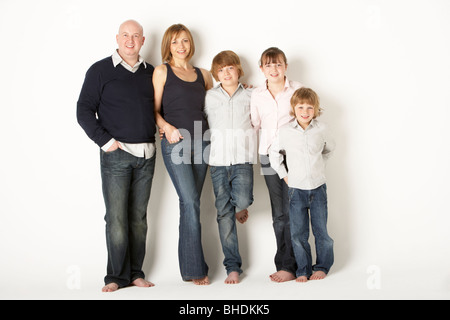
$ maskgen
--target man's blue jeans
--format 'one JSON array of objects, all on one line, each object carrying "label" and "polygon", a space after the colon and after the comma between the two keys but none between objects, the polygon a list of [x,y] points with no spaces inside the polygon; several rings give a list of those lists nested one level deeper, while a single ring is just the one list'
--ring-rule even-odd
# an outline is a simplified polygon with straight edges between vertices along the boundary
[{"label": "man's blue jeans", "polygon": [[[327,220],[328,216],[326,184],[325,184],[313,190],[302,190],[293,188],[289,188],[291,233],[293,247],[298,267],[296,274],[297,277],[303,276],[310,277],[313,271],[322,271],[327,275],[334,261],[333,242],[327,231]],[[316,247],[316,264],[312,266],[311,248],[308,242],[309,234],[309,225],[310,219]]]},{"label": "man's blue jeans", "polygon": [[297,268],[294,253],[292,248],[289,218],[289,201],[288,192],[289,188],[283,179],[280,178],[273,168],[271,168],[268,155],[260,155],[261,166],[262,170],[268,190],[271,204],[273,227],[276,239],[277,247],[277,251],[274,259],[277,271],[283,270],[294,274]]},{"label": "man's blue jeans", "polygon": [[165,165],[179,198],[180,215],[179,234],[179,263],[182,279],[185,281],[204,278],[208,273],[208,267],[205,261],[202,247],[201,236],[200,209],[200,202],[202,190],[207,172],[208,166],[207,161],[209,157],[207,153],[209,149],[205,150],[209,145],[209,141],[195,140],[191,142],[188,140],[182,140],[178,143],[170,144],[164,137],[161,142],[162,154]]},{"label": "man's blue jeans", "polygon": [[110,152],[100,151],[102,186],[106,210],[105,218],[106,224],[106,240],[108,255],[107,273],[104,284],[115,283],[122,287],[126,286],[138,278],[145,278],[142,266],[145,256],[147,228],[147,210],[155,167],[155,155],[150,159],[136,157],[120,149]]},{"label": "man's blue jeans", "polygon": [[242,263],[241,257],[239,253],[239,249],[236,225],[236,218],[235,214],[249,207],[253,202],[253,164],[238,164],[229,166],[211,166],[210,171],[215,195],[216,199],[215,204],[217,211],[217,220],[222,248],[225,258],[223,262],[228,274],[235,272],[242,273],[241,267]]}]

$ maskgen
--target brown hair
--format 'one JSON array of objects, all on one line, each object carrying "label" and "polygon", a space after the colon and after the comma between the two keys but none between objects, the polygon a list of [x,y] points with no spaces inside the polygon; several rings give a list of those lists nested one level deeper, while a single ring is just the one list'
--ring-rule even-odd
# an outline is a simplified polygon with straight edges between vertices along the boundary
[{"label": "brown hair", "polygon": [[190,51],[187,57],[187,61],[191,59],[195,52],[195,47],[193,38],[191,33],[187,27],[182,24],[174,24],[166,30],[165,34],[164,34],[161,46],[161,50],[162,60],[165,64],[165,62],[169,63],[172,59],[172,55],[170,51],[171,43],[172,39],[177,36],[182,32],[185,31],[187,35],[190,42]]},{"label": "brown hair", "polygon": [[291,107],[292,109],[291,114],[295,116],[295,107],[299,104],[308,104],[314,107],[314,119],[322,114],[322,110],[320,107],[320,100],[316,92],[309,88],[302,87],[294,92],[290,102],[291,103]]},{"label": "brown hair", "polygon": [[226,66],[234,66],[238,69],[239,78],[245,75],[241,65],[240,59],[238,55],[232,51],[226,50],[228,51],[223,51],[218,54],[214,57],[210,71],[216,81],[219,81],[217,74],[220,69]]},{"label": "brown hair", "polygon": [[287,60],[286,56],[284,52],[278,48],[274,47],[271,47],[264,51],[262,55],[261,56],[260,63],[260,67],[267,63],[284,62],[287,66]]}]

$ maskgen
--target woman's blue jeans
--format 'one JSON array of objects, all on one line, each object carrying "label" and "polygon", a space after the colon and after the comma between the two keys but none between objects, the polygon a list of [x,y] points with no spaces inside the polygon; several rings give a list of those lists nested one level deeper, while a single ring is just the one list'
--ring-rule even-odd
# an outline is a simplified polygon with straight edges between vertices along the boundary
[{"label": "woman's blue jeans", "polygon": [[[313,190],[302,190],[293,188],[289,188],[291,233],[293,247],[298,267],[296,274],[297,277],[303,276],[310,277],[313,271],[322,271],[327,274],[334,262],[333,241],[327,231],[327,220],[328,216],[326,184],[325,184]],[[310,219],[311,221],[311,226],[315,240],[316,254],[316,264],[312,267],[312,260],[311,249],[308,241],[310,232],[309,231]]]},{"label": "woman's blue jeans", "polygon": [[210,171],[216,200],[215,204],[217,211],[217,219],[222,249],[225,257],[223,262],[228,274],[235,272],[241,273],[242,260],[239,251],[238,239],[236,225],[236,213],[248,208],[253,202],[253,164],[238,164],[229,166],[211,166]]},{"label": "woman's blue jeans", "polygon": [[197,140],[182,140],[178,143],[170,144],[164,137],[161,142],[161,146],[163,159],[168,172],[179,198],[180,217],[179,230],[179,265],[182,278],[185,281],[204,278],[208,273],[208,267],[205,261],[204,256],[201,239],[200,206],[201,195],[208,167],[207,161],[209,157],[207,153],[209,149],[209,141]]},{"label": "woman's blue jeans", "polygon": [[107,273],[104,284],[115,283],[121,287],[125,287],[138,278],[145,278],[142,268],[146,249],[147,221],[147,210],[155,167],[155,155],[150,159],[136,157],[125,151],[118,149],[112,152],[100,151],[102,186],[106,210],[105,218],[106,224],[106,240],[108,255]]}]

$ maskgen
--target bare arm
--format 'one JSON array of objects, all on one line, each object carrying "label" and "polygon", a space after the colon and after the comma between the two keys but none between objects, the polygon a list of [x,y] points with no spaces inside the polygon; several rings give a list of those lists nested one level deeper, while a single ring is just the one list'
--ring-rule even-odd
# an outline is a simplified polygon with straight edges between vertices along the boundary
[{"label": "bare arm", "polygon": [[204,69],[200,69],[202,73],[203,77],[205,81],[205,89],[207,90],[211,90],[209,89],[213,88],[213,83],[212,76],[210,72]]}]

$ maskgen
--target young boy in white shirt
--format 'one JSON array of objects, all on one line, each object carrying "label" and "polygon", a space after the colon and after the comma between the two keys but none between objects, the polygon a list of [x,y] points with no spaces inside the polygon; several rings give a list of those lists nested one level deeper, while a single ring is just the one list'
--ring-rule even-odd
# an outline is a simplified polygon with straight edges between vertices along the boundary
[{"label": "young boy in white shirt", "polygon": [[223,51],[214,58],[211,69],[212,75],[220,84],[207,92],[205,103],[205,113],[209,124],[211,135],[211,146],[209,162],[214,191],[216,199],[215,203],[220,236],[223,252],[225,257],[224,262],[228,276],[224,283],[233,284],[239,283],[239,276],[242,272],[241,268],[242,262],[239,252],[236,226],[235,221],[245,223],[248,217],[248,208],[253,202],[253,166],[257,151],[257,138],[250,119],[250,106],[251,92],[243,87],[239,80],[244,75],[239,58],[233,51]]},{"label": "young boy in white shirt", "polygon": [[[326,162],[335,147],[335,143],[326,125],[316,119],[321,113],[319,98],[315,92],[307,87],[296,90],[291,100],[292,111],[295,116],[296,120],[280,128],[269,153],[271,166],[276,170],[280,178],[285,180],[289,187],[290,208],[289,213],[292,244],[298,268],[296,272],[297,282],[305,282],[309,279],[316,280],[325,278],[334,262],[333,241],[327,233],[327,219],[328,215],[325,170]],[[312,263],[311,249],[308,242],[309,234],[309,214],[315,241],[317,257],[314,267]],[[279,152],[284,152],[286,156],[286,166],[283,162],[283,155]]]}]

